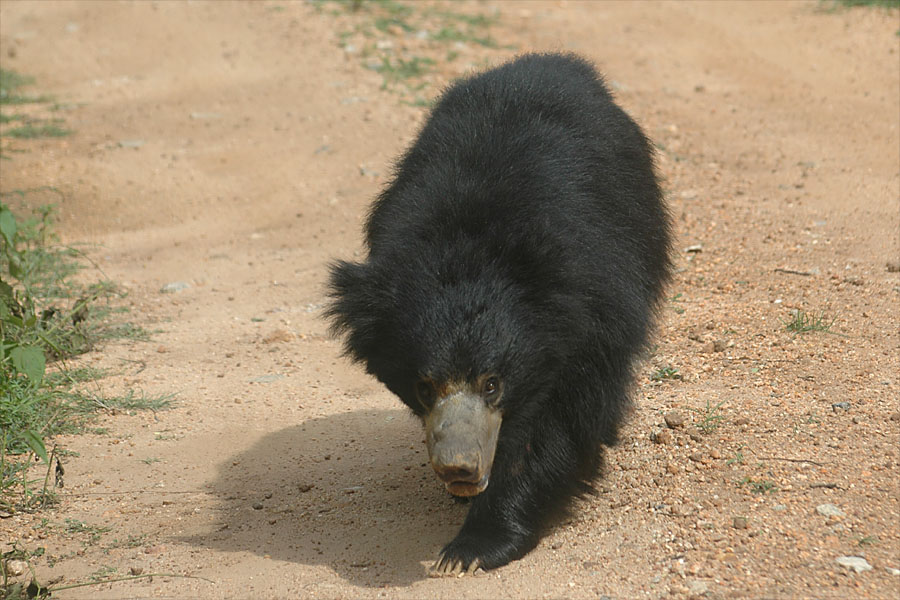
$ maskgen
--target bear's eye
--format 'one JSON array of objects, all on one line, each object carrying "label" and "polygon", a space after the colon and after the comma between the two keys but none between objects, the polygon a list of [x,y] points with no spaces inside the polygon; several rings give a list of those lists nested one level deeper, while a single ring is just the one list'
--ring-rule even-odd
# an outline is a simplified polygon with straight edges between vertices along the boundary
[{"label": "bear's eye", "polygon": [[500,388],[500,383],[498,377],[490,377],[484,382],[483,389],[483,393],[487,396],[491,396],[496,395]]},{"label": "bear's eye", "polygon": [[426,408],[430,408],[433,401],[433,386],[428,382],[423,380],[416,383],[415,389],[418,401]]}]

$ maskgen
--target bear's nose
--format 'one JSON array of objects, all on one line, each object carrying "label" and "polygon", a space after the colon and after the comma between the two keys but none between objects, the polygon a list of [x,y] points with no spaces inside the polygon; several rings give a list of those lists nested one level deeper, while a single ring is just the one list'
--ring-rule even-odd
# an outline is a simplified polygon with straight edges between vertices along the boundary
[{"label": "bear's nose", "polygon": [[438,456],[432,458],[432,466],[438,477],[443,481],[447,483],[461,482],[472,483],[476,483],[481,479],[481,475],[478,462],[478,457],[473,454],[468,456],[460,454],[456,454],[447,461]]}]

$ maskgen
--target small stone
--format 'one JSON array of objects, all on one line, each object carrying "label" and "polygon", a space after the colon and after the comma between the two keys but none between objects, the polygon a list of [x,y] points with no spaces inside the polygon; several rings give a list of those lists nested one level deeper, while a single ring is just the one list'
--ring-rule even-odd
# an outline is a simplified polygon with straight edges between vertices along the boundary
[{"label": "small stone", "polygon": [[692,245],[685,248],[685,252],[688,253],[699,253],[703,251],[703,247],[702,244],[694,244],[696,245]]},{"label": "small stone", "polygon": [[890,418],[891,421],[900,421],[900,412],[896,412],[891,414],[889,418]]},{"label": "small stone", "polygon": [[703,441],[699,430],[694,427],[688,427],[684,430],[693,441],[698,442]]},{"label": "small stone", "polygon": [[255,502],[254,504],[253,502],[252,508],[255,510],[259,510],[263,509],[264,505],[260,502]]},{"label": "small stone", "polygon": [[683,415],[677,411],[672,411],[663,416],[665,420],[667,426],[672,429],[679,428],[684,425],[685,419]]},{"label": "small stone", "polygon": [[301,493],[305,493],[313,489],[315,485],[311,484],[300,484],[298,487],[298,491]]},{"label": "small stone", "polygon": [[749,419],[745,417],[740,417],[734,421],[734,424],[738,426],[742,426],[747,425],[750,423]]},{"label": "small stone", "polygon": [[673,439],[671,433],[667,430],[662,430],[658,432],[651,432],[650,438],[653,443],[662,445],[671,444]]},{"label": "small stone", "polygon": [[149,555],[160,554],[165,551],[165,545],[155,545],[153,546],[149,546],[144,548],[144,553]]},{"label": "small stone", "polygon": [[851,570],[857,573],[872,570],[872,566],[867,562],[865,558],[854,556],[841,556],[836,559],[836,562],[842,566]]},{"label": "small stone", "polygon": [[287,342],[291,341],[295,337],[292,333],[283,329],[276,329],[263,338],[263,343],[268,344],[282,342]]},{"label": "small stone", "polygon": [[821,515],[829,517],[835,517],[842,518],[846,516],[844,512],[834,504],[826,503],[825,504],[821,504],[816,507],[816,512]]},{"label": "small stone", "polygon": [[188,283],[179,281],[180,282],[172,282],[165,285],[160,289],[160,293],[175,293],[180,292],[189,288],[191,286]]},{"label": "small stone", "polygon": [[890,575],[899,576],[900,576],[900,569],[895,568],[891,567],[885,567],[885,569]]},{"label": "small stone", "polygon": [[702,353],[710,354],[715,352],[715,346],[714,342],[706,342],[701,348]]},{"label": "small stone", "polygon": [[673,463],[667,463],[666,467],[666,471],[671,474],[677,474],[679,471],[677,464]]},{"label": "small stone", "polygon": [[739,529],[743,530],[748,528],[749,524],[748,518],[743,516],[735,516],[733,519],[733,526],[735,529]]},{"label": "small stone", "polygon": [[19,576],[25,573],[28,566],[26,561],[20,560],[8,560],[5,565],[5,571],[7,575],[15,577]]},{"label": "small stone", "polygon": [[832,403],[833,412],[838,412],[838,410],[842,410],[847,411],[850,409],[850,403],[846,401],[841,401],[843,402]]},{"label": "small stone", "polygon": [[142,574],[143,572],[143,568],[138,566],[131,566],[129,570],[130,575],[134,576],[138,576]]},{"label": "small stone", "polygon": [[709,454],[711,458],[717,460],[721,459],[721,454],[717,449],[714,449],[710,450]]},{"label": "small stone", "polygon": [[118,142],[119,147],[124,148],[129,148],[136,149],[142,147],[145,143],[145,141],[140,139],[135,139],[133,140],[122,140]]},{"label": "small stone", "polygon": [[697,452],[696,453],[692,453],[689,457],[691,461],[698,462],[703,462],[704,458],[704,457],[701,453]]},{"label": "small stone", "polygon": [[723,352],[727,347],[727,342],[723,340],[714,340],[713,344],[713,348],[715,352]]},{"label": "small stone", "polygon": [[900,272],[900,261],[890,261],[886,263],[886,268],[888,272]]},{"label": "small stone", "polygon": [[690,580],[685,583],[689,592],[689,593],[695,596],[700,596],[706,594],[708,591],[708,583],[704,581],[698,580]]},{"label": "small stone", "polygon": [[558,542],[553,542],[550,547],[551,547],[551,549],[557,550],[563,546],[562,542],[556,541]]}]

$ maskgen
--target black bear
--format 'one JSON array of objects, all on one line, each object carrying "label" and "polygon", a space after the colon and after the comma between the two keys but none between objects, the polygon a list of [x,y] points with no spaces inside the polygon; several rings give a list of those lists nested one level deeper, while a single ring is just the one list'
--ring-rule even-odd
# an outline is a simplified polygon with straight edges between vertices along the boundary
[{"label": "black bear", "polygon": [[452,495],[472,497],[469,512],[458,535],[444,548],[431,573],[441,575],[499,567],[533,549],[549,514],[562,509],[598,475],[604,446],[613,445],[630,406],[629,395],[636,359],[644,346],[670,270],[670,220],[654,170],[653,151],[641,129],[615,102],[591,64],[571,54],[529,54],[451,85],[440,98],[415,142],[398,162],[391,181],[374,202],[364,231],[368,254],[362,263],[338,261],[331,267],[329,316],[336,334],[345,334],[345,351],[398,396],[424,423],[431,466]]}]

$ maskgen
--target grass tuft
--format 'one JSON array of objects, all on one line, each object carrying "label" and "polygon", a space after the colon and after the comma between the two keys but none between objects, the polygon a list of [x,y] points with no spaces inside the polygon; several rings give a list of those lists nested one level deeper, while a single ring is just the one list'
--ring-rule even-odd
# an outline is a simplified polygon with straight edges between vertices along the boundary
[{"label": "grass tuft", "polygon": [[792,311],[792,318],[784,323],[786,329],[795,335],[803,333],[816,332],[835,333],[830,330],[836,320],[836,317],[829,320],[823,311],[817,315],[808,313],[801,310]]}]

